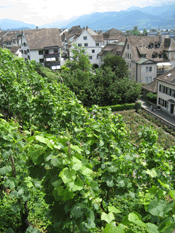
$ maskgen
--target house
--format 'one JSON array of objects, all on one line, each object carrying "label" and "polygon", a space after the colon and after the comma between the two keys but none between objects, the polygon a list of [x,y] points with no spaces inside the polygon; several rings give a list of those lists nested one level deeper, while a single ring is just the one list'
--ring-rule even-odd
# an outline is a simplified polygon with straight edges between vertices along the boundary
[{"label": "house", "polygon": [[103,63],[103,57],[108,53],[110,53],[115,56],[118,55],[116,56],[121,56],[122,54],[123,49],[124,45],[125,42],[118,42],[120,43],[115,44],[117,43],[113,44],[112,43],[108,44],[105,44],[107,45],[103,48],[102,49],[100,53],[98,54],[100,65],[104,64]]},{"label": "house", "polygon": [[7,35],[7,31],[4,31],[0,30],[0,47],[3,47],[3,37],[6,33]]},{"label": "house", "polygon": [[66,60],[70,55],[70,48],[72,44],[72,43],[75,39],[79,37],[82,32],[82,30],[80,26],[80,25],[78,26],[74,26],[68,30],[66,29],[60,34],[61,36],[62,41],[63,45],[62,51],[63,53],[62,57]]},{"label": "house", "polygon": [[151,93],[156,94],[157,94],[157,85],[158,81],[156,80],[155,80],[151,82],[146,85],[142,86],[143,95],[145,98],[147,94],[151,92]]},{"label": "house", "polygon": [[114,28],[111,29],[103,33],[104,43],[104,45],[109,44],[114,44],[118,42],[122,42],[124,41],[125,43],[126,36],[125,38],[125,33]]},{"label": "house", "polygon": [[[169,38],[165,38],[160,35],[158,36],[153,36],[149,37],[145,36],[128,36],[126,40],[122,54],[122,56],[125,60],[128,65],[131,77],[135,80],[140,83],[149,83],[153,81],[155,77],[156,77],[160,74],[167,72],[175,66],[175,41]],[[166,65],[166,69],[164,68]],[[162,65],[163,62],[163,67]]]},{"label": "house", "polygon": [[22,55],[20,46],[14,46],[10,48],[11,53],[15,54],[13,55],[16,56],[22,58]]},{"label": "house", "polygon": [[158,85],[157,92],[157,105],[160,106],[161,106],[162,110],[163,110],[170,114],[170,115],[175,116],[175,69],[174,69],[170,71],[169,72],[158,77],[157,78]]},{"label": "house", "polygon": [[[71,42],[71,47],[75,44],[79,47],[85,47],[87,52],[89,55],[89,59],[92,65],[97,68],[98,67],[100,66],[100,60],[98,56],[98,55],[101,51],[103,45],[104,47],[104,42],[103,35],[95,32],[91,29],[87,27],[85,28],[84,28],[82,32],[76,39]],[[70,51],[70,56],[72,55]]]},{"label": "house", "polygon": [[3,48],[7,48],[9,49],[14,46],[19,46],[21,45],[22,31],[7,31],[2,37],[2,46]]},{"label": "house", "polygon": [[23,30],[22,37],[21,51],[25,60],[29,59],[30,60],[34,59],[37,62],[42,64],[42,65],[52,69],[53,70],[60,69],[61,65],[61,53],[62,43],[60,34],[59,29],[55,28],[51,29],[39,29],[27,30]]}]

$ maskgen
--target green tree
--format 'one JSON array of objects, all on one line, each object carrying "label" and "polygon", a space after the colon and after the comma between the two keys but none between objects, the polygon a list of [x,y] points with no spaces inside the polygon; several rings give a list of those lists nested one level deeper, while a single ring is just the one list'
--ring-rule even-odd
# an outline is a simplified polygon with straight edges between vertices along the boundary
[{"label": "green tree", "polygon": [[67,60],[65,66],[69,67],[72,73],[74,71],[77,69],[81,69],[83,71],[90,71],[91,69],[91,64],[89,60],[89,55],[87,53],[86,49],[83,47],[79,47],[75,44],[72,49],[71,51],[73,55]]},{"label": "green tree", "polygon": [[103,70],[106,67],[110,67],[115,74],[116,74],[117,78],[123,78],[128,76],[128,67],[125,61],[122,57],[116,55],[110,54],[112,53],[107,53],[105,57],[103,59],[103,65],[101,66]]}]

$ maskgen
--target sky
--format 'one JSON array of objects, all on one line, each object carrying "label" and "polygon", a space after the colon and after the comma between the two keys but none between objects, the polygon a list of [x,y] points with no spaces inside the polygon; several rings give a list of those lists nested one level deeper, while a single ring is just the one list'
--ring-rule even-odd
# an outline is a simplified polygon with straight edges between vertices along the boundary
[{"label": "sky", "polygon": [[89,0],[85,1],[79,0],[61,0],[63,1],[55,0],[0,0],[0,19],[4,19],[4,18],[23,21],[23,22],[30,23],[40,26],[49,23],[66,20],[75,17],[85,14],[89,14],[94,12],[98,12],[115,11],[125,10],[133,6],[145,7],[152,5],[160,5],[164,3],[172,2],[174,0],[113,0]]}]

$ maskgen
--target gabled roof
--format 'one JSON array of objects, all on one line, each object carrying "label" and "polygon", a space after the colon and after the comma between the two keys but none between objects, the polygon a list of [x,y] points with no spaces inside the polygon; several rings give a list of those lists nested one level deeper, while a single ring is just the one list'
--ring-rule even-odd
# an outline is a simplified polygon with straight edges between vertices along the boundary
[{"label": "gabled roof", "polygon": [[98,55],[101,56],[105,55],[110,52],[110,53],[114,55],[118,55],[120,54],[121,56],[122,51],[124,46],[123,45],[113,44],[107,44],[101,51]]},{"label": "gabled roof", "polygon": [[8,42],[12,41],[12,39],[16,37],[17,39],[17,35],[22,34],[22,31],[8,31],[3,37],[3,42]]},{"label": "gabled roof", "polygon": [[167,73],[164,74],[157,77],[156,80],[165,82],[166,83],[170,84],[174,86],[175,86],[175,69],[171,70]]},{"label": "gabled roof", "polygon": [[115,39],[113,40],[117,39],[116,40],[121,36],[123,36],[124,38],[125,34],[125,33],[114,28],[111,29],[103,33],[104,40],[112,40]]},{"label": "gabled roof", "polygon": [[69,31],[64,33],[67,40],[74,36],[79,36],[82,32],[82,30],[80,26],[73,26],[72,28],[68,30]]},{"label": "gabled roof", "polygon": [[23,33],[26,39],[28,46],[31,49],[29,50],[34,50],[43,49],[46,47],[56,47],[54,46],[62,47],[62,43],[59,31],[57,28],[52,28],[54,29],[38,29],[28,30],[24,30]]},{"label": "gabled roof", "polygon": [[[143,54],[147,59],[152,60],[156,62],[169,61],[169,60],[164,57],[159,56],[164,52],[162,51],[170,51],[174,49],[175,49],[175,41],[172,40],[168,38],[164,38],[161,36],[155,36],[151,37],[143,36],[128,36],[125,45],[126,48],[126,44],[129,43],[129,45],[131,52],[132,56],[132,60],[136,62],[137,63],[141,58]],[[152,47],[154,48],[150,48],[150,45],[154,46]],[[157,46],[158,44],[159,46],[159,47]],[[170,40],[165,40],[168,39]]]},{"label": "gabled roof", "polygon": [[157,93],[157,85],[158,81],[156,80],[153,81],[148,84],[144,86],[142,86],[142,89],[146,89],[145,90],[155,94]]},{"label": "gabled roof", "polygon": [[93,39],[97,42],[100,42],[104,41],[103,36],[104,35],[91,35]]},{"label": "gabled roof", "polygon": [[18,46],[14,46],[10,48],[11,53],[15,54],[18,50],[20,47]]}]

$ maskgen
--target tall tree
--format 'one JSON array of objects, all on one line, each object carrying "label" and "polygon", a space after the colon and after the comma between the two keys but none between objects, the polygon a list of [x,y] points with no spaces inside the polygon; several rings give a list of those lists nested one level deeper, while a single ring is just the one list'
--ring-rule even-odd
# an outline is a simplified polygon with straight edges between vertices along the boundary
[{"label": "tall tree", "polygon": [[110,54],[112,53],[107,53],[107,54],[104,58],[103,60],[104,64],[102,65],[102,69],[104,69],[106,67],[110,67],[115,74],[116,74],[117,78],[123,78],[127,76],[128,76],[128,67],[125,61],[122,57],[115,55]]}]

